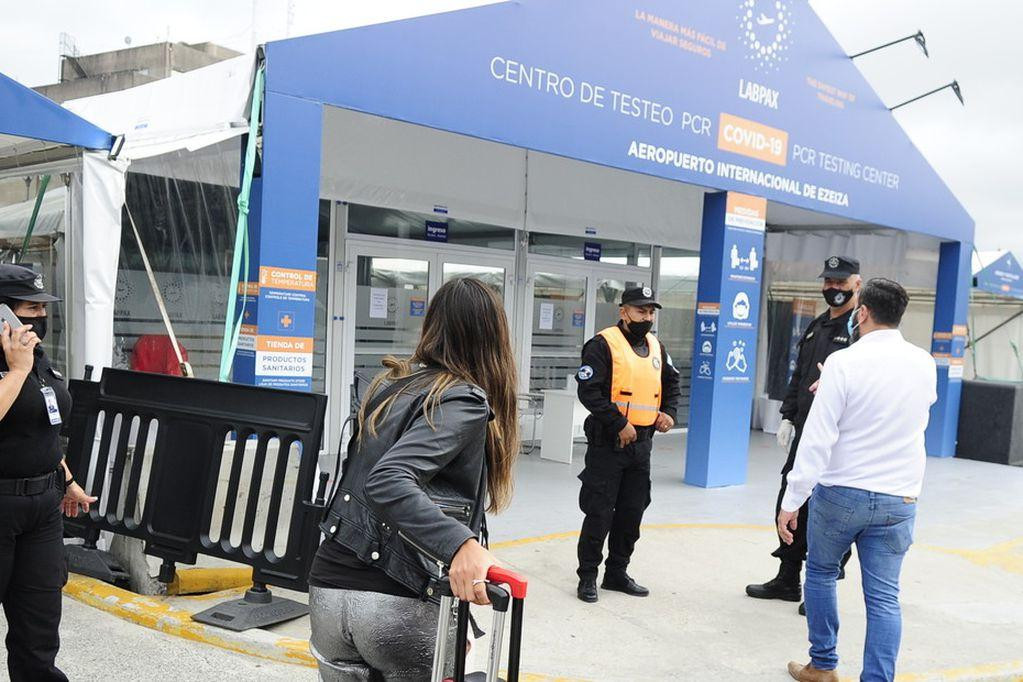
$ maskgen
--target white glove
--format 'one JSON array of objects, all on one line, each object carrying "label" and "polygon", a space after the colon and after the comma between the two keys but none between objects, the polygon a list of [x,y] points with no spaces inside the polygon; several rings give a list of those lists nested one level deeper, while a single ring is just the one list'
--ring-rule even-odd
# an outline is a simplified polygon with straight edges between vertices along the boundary
[{"label": "white glove", "polygon": [[783,419],[776,434],[778,446],[787,453],[790,449],[795,433],[795,428],[793,422],[787,419]]}]

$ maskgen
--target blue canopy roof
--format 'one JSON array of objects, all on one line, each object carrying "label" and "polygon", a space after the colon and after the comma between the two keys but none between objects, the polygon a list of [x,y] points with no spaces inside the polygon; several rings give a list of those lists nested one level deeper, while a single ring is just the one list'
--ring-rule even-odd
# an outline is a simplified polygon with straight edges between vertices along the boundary
[{"label": "blue canopy roof", "polygon": [[274,42],[267,45],[267,91],[576,159],[708,187],[749,193],[794,206],[956,241],[972,241],[975,224],[805,0],[733,0],[718,2],[663,0],[520,0],[414,19]]},{"label": "blue canopy roof", "polygon": [[0,72],[0,134],[47,141],[92,149],[110,150],[113,139],[112,135]]}]

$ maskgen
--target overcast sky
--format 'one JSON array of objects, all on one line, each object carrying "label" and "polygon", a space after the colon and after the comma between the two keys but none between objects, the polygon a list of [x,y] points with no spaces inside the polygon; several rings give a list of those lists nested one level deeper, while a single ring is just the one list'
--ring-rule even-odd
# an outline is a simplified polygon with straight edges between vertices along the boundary
[{"label": "overcast sky", "polygon": [[[909,42],[856,61],[885,103],[893,104],[958,78],[968,106],[962,108],[949,90],[897,111],[898,120],[976,220],[979,249],[1010,248],[1023,256],[1023,236],[1017,204],[1023,203],[1023,182],[1016,166],[1023,158],[1023,45],[1018,29],[1023,18],[1023,2],[1008,0],[810,0],[845,50],[852,53],[923,29],[932,56],[928,60]],[[212,41],[245,51],[258,42],[366,24],[487,3],[480,0],[292,0],[266,0],[154,0],[69,2],[65,0],[36,0],[6,4],[0,30],[0,71],[30,86],[57,81],[60,33],[71,34],[82,55],[170,39],[191,42]]]}]

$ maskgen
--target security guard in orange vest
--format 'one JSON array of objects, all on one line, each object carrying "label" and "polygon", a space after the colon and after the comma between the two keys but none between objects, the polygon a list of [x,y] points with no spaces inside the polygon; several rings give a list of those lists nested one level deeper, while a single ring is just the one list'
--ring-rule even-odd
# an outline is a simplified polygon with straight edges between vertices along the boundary
[{"label": "security guard in orange vest", "polygon": [[578,397],[590,413],[585,422],[585,431],[588,443],[584,469],[579,476],[582,483],[579,502],[585,516],[578,544],[578,598],[590,604],[598,600],[596,581],[605,541],[608,537],[608,554],[602,588],[637,596],[647,596],[649,591],[635,582],[626,571],[638,537],[643,514],[650,502],[650,461],[653,432],[667,432],[674,425],[680,396],[679,375],[664,347],[650,331],[659,305],[650,287],[629,288],[622,294],[619,323],[601,331],[583,347],[581,365],[577,373]]}]

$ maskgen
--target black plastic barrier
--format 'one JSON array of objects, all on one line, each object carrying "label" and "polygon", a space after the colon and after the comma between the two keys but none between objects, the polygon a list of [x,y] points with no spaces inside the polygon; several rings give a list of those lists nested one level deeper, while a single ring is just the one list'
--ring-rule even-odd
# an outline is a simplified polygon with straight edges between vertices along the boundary
[{"label": "black plastic barrier", "polygon": [[[239,609],[213,610],[206,621],[238,630],[302,615],[268,593],[266,584],[306,592],[308,570],[320,537],[317,525],[322,515],[328,474],[316,475],[327,397],[320,395],[106,368],[100,382],[72,381],[73,409],[67,424],[69,466],[88,493],[100,497],[89,513],[65,521],[65,533],[86,539],[86,548],[94,548],[101,530],[142,539],[145,553],[164,559],[159,578],[166,583],[173,579],[175,563],[194,564],[199,553],[251,566],[254,585]],[[73,565],[90,561],[79,556],[68,560]]]}]

